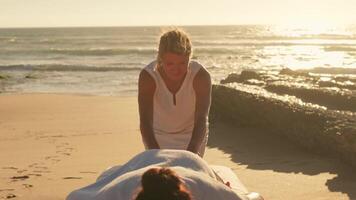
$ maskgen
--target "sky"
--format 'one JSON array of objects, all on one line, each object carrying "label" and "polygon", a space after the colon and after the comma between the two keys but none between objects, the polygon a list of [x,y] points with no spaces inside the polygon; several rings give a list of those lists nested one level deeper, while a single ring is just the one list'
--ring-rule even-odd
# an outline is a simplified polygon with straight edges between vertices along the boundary
[{"label": "sky", "polygon": [[83,26],[149,26],[172,25],[228,25],[251,24],[302,24],[345,25],[356,23],[356,0],[240,0],[182,0],[178,1],[160,0],[0,0],[0,27],[60,27]]}]

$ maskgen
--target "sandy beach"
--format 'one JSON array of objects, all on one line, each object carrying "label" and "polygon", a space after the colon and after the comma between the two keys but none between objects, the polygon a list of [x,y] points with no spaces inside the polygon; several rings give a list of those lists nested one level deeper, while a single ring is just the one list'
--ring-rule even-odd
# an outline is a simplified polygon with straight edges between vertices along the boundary
[{"label": "sandy beach", "polygon": [[[92,183],[101,172],[110,166],[122,164],[138,153],[144,150],[141,140],[139,128],[137,97],[108,97],[61,94],[23,94],[9,95],[0,95],[0,199],[53,200],[60,200],[65,199],[69,192]],[[356,179],[355,170],[337,160],[309,153],[299,148],[282,138],[264,134],[260,131],[248,129],[238,129],[218,121],[211,124],[208,148],[205,154],[205,158],[210,164],[224,165],[233,169],[240,179],[250,191],[258,192],[268,199],[280,200],[285,199],[356,199]]]}]

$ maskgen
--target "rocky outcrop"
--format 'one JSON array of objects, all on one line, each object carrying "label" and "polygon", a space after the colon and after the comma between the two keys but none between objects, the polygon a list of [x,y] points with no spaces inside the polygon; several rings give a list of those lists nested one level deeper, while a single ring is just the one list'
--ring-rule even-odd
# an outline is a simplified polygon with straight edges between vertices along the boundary
[{"label": "rocky outcrop", "polygon": [[316,104],[326,107],[328,109],[356,112],[356,85],[353,81],[353,76],[342,76],[338,75],[334,76],[314,75],[312,76],[305,72],[294,71],[290,69],[286,68],[281,70],[277,73],[248,71],[244,71],[240,74],[232,73],[225,79],[221,81],[221,84],[236,83],[242,83],[246,85],[252,85],[259,86],[271,92],[281,95],[287,95],[294,96],[305,102]]},{"label": "rocky outcrop", "polygon": [[239,127],[248,127],[259,128],[266,134],[278,134],[283,136],[305,148],[315,152],[339,157],[344,161],[356,167],[356,113],[343,111],[329,110],[324,107],[309,103],[305,103],[300,98],[282,96],[277,94],[271,93],[260,87],[235,83],[226,85],[213,85],[212,105],[210,116],[212,123],[216,120],[223,120]]},{"label": "rocky outcrop", "polygon": [[222,85],[223,84],[236,82],[241,83],[252,79],[257,80],[261,80],[261,79],[260,75],[256,72],[252,71],[242,71],[241,74],[232,73],[228,75],[227,79],[221,80]]},{"label": "rocky outcrop", "polygon": [[294,96],[301,99],[305,102],[308,102],[316,104],[327,107],[328,109],[339,110],[349,111],[356,112],[356,93],[354,94],[350,91],[338,91],[312,87],[309,88],[305,87],[299,87],[295,85],[270,84],[269,84],[264,88],[267,90],[281,95],[285,95],[285,94]]}]

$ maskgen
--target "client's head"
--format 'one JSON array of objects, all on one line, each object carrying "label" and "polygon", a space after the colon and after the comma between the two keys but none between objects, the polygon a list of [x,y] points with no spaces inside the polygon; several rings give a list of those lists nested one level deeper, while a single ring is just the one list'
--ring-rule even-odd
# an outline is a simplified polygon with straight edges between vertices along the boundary
[{"label": "client's head", "polygon": [[187,190],[182,182],[175,172],[167,168],[151,168],[144,173],[141,180],[142,188],[135,199],[136,200],[192,200],[191,193]]}]

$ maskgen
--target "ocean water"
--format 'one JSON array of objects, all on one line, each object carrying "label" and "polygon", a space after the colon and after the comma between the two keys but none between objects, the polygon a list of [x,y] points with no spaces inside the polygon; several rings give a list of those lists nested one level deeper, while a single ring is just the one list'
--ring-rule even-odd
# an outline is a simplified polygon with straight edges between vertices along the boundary
[{"label": "ocean water", "polygon": [[[131,96],[137,94],[137,81],[140,70],[156,57],[159,36],[163,28],[157,27],[95,27],[91,28],[40,28],[0,29],[0,93],[74,93],[100,95]],[[194,49],[193,58],[202,63],[210,71],[214,83],[218,83],[230,73],[239,73],[243,70],[277,72],[284,68],[314,72],[326,77],[333,73],[355,80],[356,72],[356,27],[307,27],[247,26],[190,26],[182,27],[191,37]]]}]

